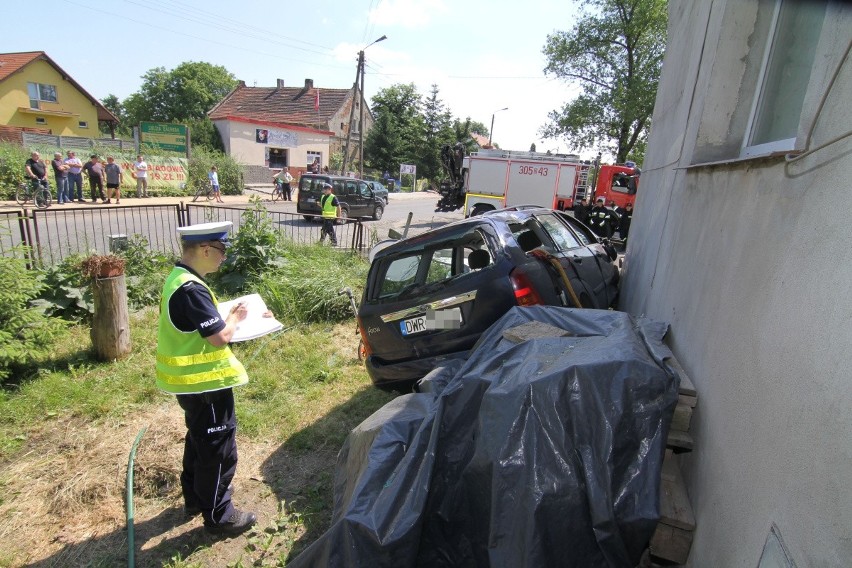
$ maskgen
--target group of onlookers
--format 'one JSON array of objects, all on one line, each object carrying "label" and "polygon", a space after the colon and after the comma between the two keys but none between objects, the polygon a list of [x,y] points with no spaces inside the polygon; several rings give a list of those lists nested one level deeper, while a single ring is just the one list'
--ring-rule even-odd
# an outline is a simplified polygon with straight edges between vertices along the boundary
[{"label": "group of onlookers", "polygon": [[609,207],[606,206],[604,198],[600,197],[596,201],[594,206],[590,208],[586,198],[581,199],[574,207],[574,217],[590,227],[595,234],[601,237],[612,238],[618,232],[620,239],[626,241],[628,237],[633,211],[633,203],[628,203],[623,207],[617,207],[615,202],[610,202]]},{"label": "group of onlookers", "polygon": [[[77,202],[84,203],[83,194],[83,175],[87,177],[91,191],[91,200],[94,204],[100,198],[103,203],[110,204],[114,196],[116,204],[120,204],[120,190],[123,179],[122,169],[115,161],[113,156],[107,156],[105,164],[97,154],[92,154],[85,164],[78,158],[73,150],[69,150],[64,160],[61,152],[56,152],[51,163],[56,185],[56,202],[61,205],[75,201],[75,188]],[[38,152],[33,152],[25,164],[26,173],[33,185],[49,187],[46,164],[42,161]],[[136,197],[148,198],[147,173],[149,168],[142,155],[138,155],[137,160],[133,165],[133,175],[137,182]],[[106,195],[103,189],[106,183]]]}]

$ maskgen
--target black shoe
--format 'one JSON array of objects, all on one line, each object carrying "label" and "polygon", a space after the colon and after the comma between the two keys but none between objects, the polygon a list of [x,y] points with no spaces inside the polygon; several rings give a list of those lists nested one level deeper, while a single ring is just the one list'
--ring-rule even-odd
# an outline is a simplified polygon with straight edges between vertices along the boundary
[{"label": "black shoe", "polygon": [[235,508],[233,513],[226,523],[224,522],[213,525],[209,525],[205,523],[205,530],[209,533],[215,535],[237,535],[242,533],[251,528],[256,523],[257,519],[255,513],[240,511]]}]

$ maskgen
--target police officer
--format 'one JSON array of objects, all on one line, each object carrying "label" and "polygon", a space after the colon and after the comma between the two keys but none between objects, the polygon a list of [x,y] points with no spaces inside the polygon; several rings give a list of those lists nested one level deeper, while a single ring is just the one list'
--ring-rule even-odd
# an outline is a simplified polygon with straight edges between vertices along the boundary
[{"label": "police officer", "polygon": [[613,212],[605,206],[605,199],[601,197],[597,199],[589,215],[589,224],[594,233],[600,237],[609,238],[612,236],[616,221]]},{"label": "police officer", "polygon": [[322,227],[320,241],[322,244],[327,234],[333,246],[337,246],[337,239],[335,229],[335,225],[339,217],[341,217],[341,208],[336,197],[332,192],[333,186],[327,182],[323,184],[323,194],[320,200],[322,220]]},{"label": "police officer", "polygon": [[228,244],[227,235],[231,222],[201,224],[180,228],[183,255],[166,280],[161,297],[157,347],[156,384],[161,389],[176,396],[178,403],[184,411],[187,430],[180,481],[187,515],[202,513],[206,531],[216,535],[236,535],[248,529],[256,522],[256,514],[235,509],[231,501],[231,482],[237,466],[236,427],[233,388],[248,383],[247,373],[228,346],[239,322],[247,316],[247,307],[242,304],[235,306],[224,318],[218,313],[216,297],[203,277],[217,270],[225,258]]}]

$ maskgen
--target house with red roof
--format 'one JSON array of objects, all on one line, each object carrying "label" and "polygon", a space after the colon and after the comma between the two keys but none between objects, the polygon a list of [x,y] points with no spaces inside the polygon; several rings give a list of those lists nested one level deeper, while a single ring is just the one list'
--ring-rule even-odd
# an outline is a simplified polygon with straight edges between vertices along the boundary
[{"label": "house with red roof", "polygon": [[89,138],[100,138],[98,122],[106,122],[113,129],[120,120],[89,93],[43,51],[8,53],[0,54],[0,124],[7,135],[11,131],[32,131],[64,136],[75,136]]},{"label": "house with red roof", "polygon": [[351,130],[349,147],[350,161],[358,145],[360,132],[368,132],[373,123],[373,116],[368,107],[363,109],[364,128],[359,128],[360,106],[360,93],[354,86],[349,89],[328,89],[315,87],[312,79],[305,79],[303,87],[285,87],[283,80],[278,79],[276,87],[248,87],[243,81],[207,114],[220,132],[226,152],[240,162],[250,166],[263,166],[275,170],[288,166],[293,173],[308,170],[318,161],[320,169],[328,166],[331,153],[343,152],[347,135]]}]

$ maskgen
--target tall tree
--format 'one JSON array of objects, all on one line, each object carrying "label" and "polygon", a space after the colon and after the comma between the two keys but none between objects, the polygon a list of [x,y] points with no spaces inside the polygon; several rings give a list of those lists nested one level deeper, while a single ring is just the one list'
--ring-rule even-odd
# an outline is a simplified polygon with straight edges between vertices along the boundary
[{"label": "tall tree", "polygon": [[365,140],[364,152],[366,164],[381,171],[398,172],[401,163],[414,163],[418,165],[417,152],[424,130],[424,121],[421,112],[421,98],[414,84],[397,84],[380,91],[372,98],[372,110],[376,119]]},{"label": "tall tree", "polygon": [[439,90],[437,85],[433,83],[430,95],[423,103],[423,113],[424,131],[421,143],[421,148],[418,154],[419,161],[418,168],[419,177],[423,177],[433,180],[442,178],[444,174],[440,158],[441,147],[445,144],[451,144],[455,142],[454,132],[452,126],[452,114],[447,110],[445,105],[438,97]]},{"label": "tall tree", "polygon": [[558,31],[548,36],[543,52],[549,62],[543,71],[570,82],[578,81],[583,91],[576,99],[549,113],[550,122],[543,128],[543,136],[553,138],[562,137],[579,149],[600,149],[614,154],[618,162],[625,162],[629,156],[641,164],[648,132],[665,48],[667,20],[667,0],[584,0],[580,20],[571,31]]},{"label": "tall tree", "polygon": [[202,145],[221,148],[221,140],[205,114],[236,86],[237,80],[226,68],[203,62],[184,62],[171,71],[158,67],[150,70],[142,76],[143,82],[140,90],[126,98],[122,104],[128,122],[131,126],[143,121],[178,122],[189,124],[194,145]]}]

